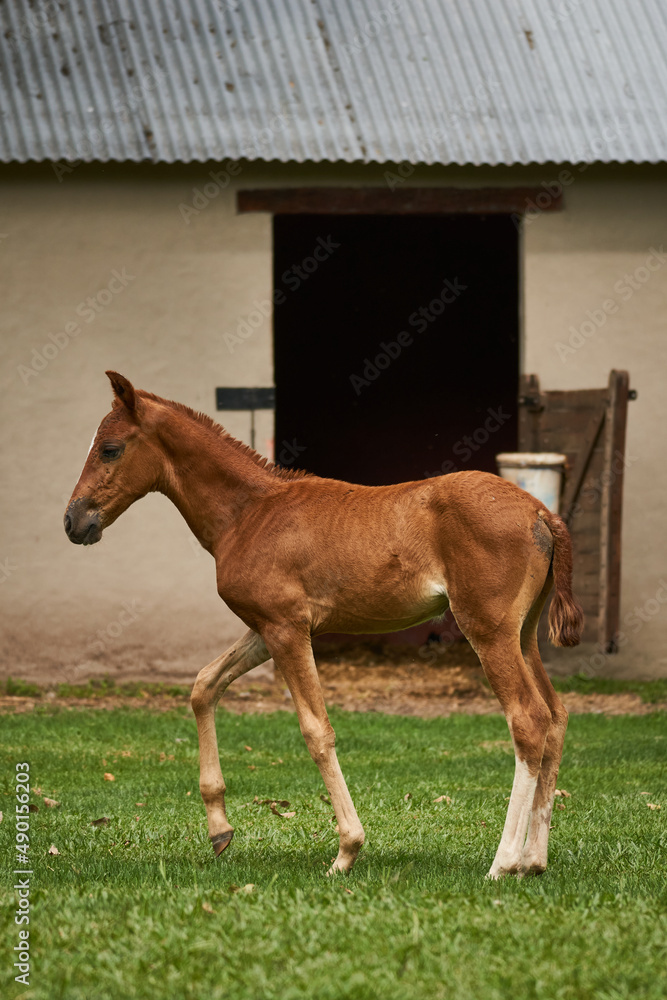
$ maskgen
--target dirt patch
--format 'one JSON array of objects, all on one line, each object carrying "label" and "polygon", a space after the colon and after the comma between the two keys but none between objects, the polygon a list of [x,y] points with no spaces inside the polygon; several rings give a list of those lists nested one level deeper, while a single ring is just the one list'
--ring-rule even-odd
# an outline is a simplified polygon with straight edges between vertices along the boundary
[{"label": "dirt patch", "polygon": [[[376,662],[379,656],[371,650],[351,651],[351,663],[337,653],[328,660],[326,653],[317,656],[320,678],[327,705],[353,711],[369,711],[431,718],[448,716],[455,713],[476,714],[501,713],[500,705],[488,686],[473,651],[466,648],[447,653],[448,664],[436,666],[422,662],[402,662],[396,653],[396,662]],[[93,697],[60,697],[53,691],[46,691],[39,697],[0,696],[0,712],[31,712],[37,708],[60,707],[65,709],[139,707],[160,711],[189,706],[188,694],[173,695],[144,693],[134,697],[113,694]],[[223,708],[234,713],[260,713],[280,710],[294,711],[292,699],[280,674],[276,671],[274,681],[259,681],[241,678],[228,689],[222,702]],[[625,714],[641,715],[667,709],[667,703],[647,704],[635,693],[601,694],[584,694],[570,692],[560,695],[570,713]]]}]

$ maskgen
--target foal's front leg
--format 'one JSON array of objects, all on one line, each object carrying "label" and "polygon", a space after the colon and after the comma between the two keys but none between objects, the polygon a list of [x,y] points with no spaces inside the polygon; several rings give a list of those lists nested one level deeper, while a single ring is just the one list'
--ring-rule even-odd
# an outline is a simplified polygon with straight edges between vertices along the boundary
[{"label": "foal's front leg", "polygon": [[216,856],[220,855],[230,842],[234,831],[227,819],[224,799],[225,785],[220,766],[218,746],[215,725],[215,712],[218,701],[231,682],[270,657],[261,637],[250,629],[238,642],[200,671],[197,677],[191,696],[191,703],[195,716],[198,729],[200,760],[200,790],[207,814],[209,834]]},{"label": "foal's front leg", "polygon": [[309,636],[300,632],[282,631],[280,635],[263,633],[266,643],[290,690],[297,712],[300,728],[311,756],[317,765],[330,796],[339,829],[339,853],[327,874],[350,870],[364,842],[365,836],[338,762],[335,750],[335,734],[328,718]]}]

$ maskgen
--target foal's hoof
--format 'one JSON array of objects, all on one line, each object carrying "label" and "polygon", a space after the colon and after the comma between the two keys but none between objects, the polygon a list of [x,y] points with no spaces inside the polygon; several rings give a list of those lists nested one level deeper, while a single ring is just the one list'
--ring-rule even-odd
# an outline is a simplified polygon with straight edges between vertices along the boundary
[{"label": "foal's hoof", "polygon": [[220,856],[221,854],[230,843],[232,839],[234,831],[231,829],[220,834],[210,837],[216,858]]},{"label": "foal's hoof", "polygon": [[527,865],[522,868],[522,874],[527,875],[536,876],[540,875],[544,873],[546,869],[546,864],[539,862],[534,862]]},{"label": "foal's hoof", "polygon": [[505,866],[501,865],[497,866],[493,865],[485,877],[487,880],[498,880],[507,876],[513,876],[522,877],[523,871],[518,863]]}]

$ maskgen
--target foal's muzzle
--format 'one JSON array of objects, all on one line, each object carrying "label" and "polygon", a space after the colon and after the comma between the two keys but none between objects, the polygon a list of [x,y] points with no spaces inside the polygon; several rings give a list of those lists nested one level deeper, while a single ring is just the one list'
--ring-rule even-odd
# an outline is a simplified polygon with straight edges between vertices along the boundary
[{"label": "foal's muzzle", "polygon": [[100,516],[98,511],[91,511],[85,499],[78,499],[70,504],[64,516],[64,526],[68,538],[75,544],[91,545],[99,541],[102,536],[102,529],[100,525]]}]

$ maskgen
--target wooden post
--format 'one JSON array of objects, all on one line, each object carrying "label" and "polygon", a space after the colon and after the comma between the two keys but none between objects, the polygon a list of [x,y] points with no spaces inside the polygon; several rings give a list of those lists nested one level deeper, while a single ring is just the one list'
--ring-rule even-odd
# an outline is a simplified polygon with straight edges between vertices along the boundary
[{"label": "wooden post", "polygon": [[536,452],[542,450],[541,443],[541,437],[540,416],[544,407],[542,400],[539,379],[534,373],[520,376],[519,395],[519,412],[518,443],[521,451]]},{"label": "wooden post", "polygon": [[620,603],[621,521],[622,496],[625,461],[625,440],[629,386],[628,372],[611,370],[605,422],[604,463],[601,485],[599,613],[598,628],[598,641],[607,653],[616,652],[619,627]]},{"label": "wooden post", "polygon": [[[585,641],[596,642],[607,652],[616,652],[620,610],[620,567],[622,496],[625,461],[625,435],[628,399],[637,395],[628,389],[629,379],[626,371],[612,371],[606,389],[555,390],[541,391],[537,375],[525,375],[521,377],[519,404],[519,449],[526,451],[562,451],[568,458],[561,512],[569,527],[574,547],[574,590],[585,611]],[[540,636],[544,638],[545,627],[540,623]]]}]

